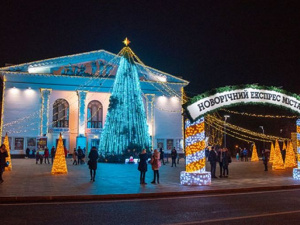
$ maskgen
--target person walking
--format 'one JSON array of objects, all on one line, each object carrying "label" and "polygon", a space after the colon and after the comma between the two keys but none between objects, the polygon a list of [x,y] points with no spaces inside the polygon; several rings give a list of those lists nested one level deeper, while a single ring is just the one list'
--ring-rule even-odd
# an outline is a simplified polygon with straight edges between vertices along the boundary
[{"label": "person walking", "polygon": [[97,151],[97,148],[96,147],[92,147],[90,152],[88,156],[89,160],[88,164],[89,166],[91,179],[90,180],[94,182],[95,182],[95,179],[97,167],[97,161],[99,157],[99,155]]},{"label": "person walking", "polygon": [[8,157],[8,153],[6,149],[6,147],[3,143],[0,148],[0,183],[3,183],[4,181],[2,176],[6,166],[7,166],[6,157]]},{"label": "person walking", "polygon": [[174,146],[171,152],[172,164],[171,168],[172,166],[173,168],[173,164],[174,164],[176,168],[176,164],[177,152]]},{"label": "person walking", "polygon": [[216,170],[217,156],[218,155],[216,151],[215,150],[214,146],[213,145],[210,151],[209,150],[208,159],[209,163],[210,161],[211,169],[211,177],[213,178],[217,178],[215,174]]},{"label": "person walking", "polygon": [[56,152],[54,145],[51,149],[51,153],[50,151],[51,155],[51,160],[52,164],[53,164],[55,156],[55,152]]},{"label": "person walking", "polygon": [[154,177],[152,182],[150,183],[155,184],[156,184],[156,180],[158,185],[159,183],[159,169],[161,165],[160,158],[160,154],[157,149],[155,149],[153,155],[152,154],[151,159],[152,169],[154,173]]},{"label": "person walking", "polygon": [[139,155],[139,159],[140,159],[138,167],[138,169],[140,172],[140,184],[142,184],[146,185],[147,183],[145,181],[145,175],[147,171],[147,163],[148,157],[146,151],[146,149],[143,149],[141,153]]},{"label": "person walking", "polygon": [[160,148],[160,160],[162,161],[163,165],[165,165],[164,158],[164,152],[162,148]]},{"label": "person walking", "polygon": [[44,155],[45,163],[45,165],[47,160],[49,165],[50,164],[49,157],[49,149],[46,147],[44,151]]}]

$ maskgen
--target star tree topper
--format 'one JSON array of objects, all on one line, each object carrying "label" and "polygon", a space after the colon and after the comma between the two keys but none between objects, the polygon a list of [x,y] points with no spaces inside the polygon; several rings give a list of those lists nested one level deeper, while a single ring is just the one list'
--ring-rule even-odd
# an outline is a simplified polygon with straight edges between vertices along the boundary
[{"label": "star tree topper", "polygon": [[126,37],[123,42],[125,45],[126,46],[127,46],[131,43],[127,37]]}]

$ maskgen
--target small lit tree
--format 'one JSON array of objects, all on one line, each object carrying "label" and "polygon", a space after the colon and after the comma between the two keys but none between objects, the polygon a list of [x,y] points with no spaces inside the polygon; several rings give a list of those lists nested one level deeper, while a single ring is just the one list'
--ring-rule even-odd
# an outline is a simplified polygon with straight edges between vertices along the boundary
[{"label": "small lit tree", "polygon": [[272,163],[273,163],[274,159],[274,152],[275,154],[274,145],[272,141],[271,146],[270,153],[270,157],[269,162]]},{"label": "small lit tree", "polygon": [[282,156],[279,145],[278,140],[276,140],[275,145],[274,155],[274,159],[272,169],[276,170],[285,169],[283,161]]},{"label": "small lit tree", "polygon": [[251,162],[258,161],[259,161],[259,160],[256,147],[255,143],[254,142],[253,146],[251,160]]},{"label": "small lit tree", "polygon": [[287,146],[286,154],[285,163],[285,167],[287,168],[292,167],[296,167],[297,165],[295,153],[293,147],[292,142],[289,142]]},{"label": "small lit tree", "polygon": [[54,174],[66,174],[68,173],[67,168],[66,160],[65,155],[63,142],[61,134],[60,133],[59,141],[58,139],[57,149],[56,151],[54,160],[51,173]]}]

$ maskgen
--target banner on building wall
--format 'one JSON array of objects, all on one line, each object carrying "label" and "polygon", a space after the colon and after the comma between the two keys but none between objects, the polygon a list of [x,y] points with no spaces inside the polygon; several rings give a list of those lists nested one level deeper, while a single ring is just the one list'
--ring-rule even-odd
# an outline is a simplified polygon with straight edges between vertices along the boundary
[{"label": "banner on building wall", "polygon": [[15,138],[14,146],[14,150],[23,150],[24,148],[24,138]]},{"label": "banner on building wall", "polygon": [[245,85],[241,86],[230,86],[216,89],[212,91],[196,96],[193,98],[183,106],[191,120],[194,121],[198,118],[208,113],[219,109],[224,107],[228,107],[233,105],[246,104],[269,104],[287,108],[292,111],[300,115],[300,96],[290,93],[278,88],[274,87],[268,87],[253,85]]},{"label": "banner on building wall", "polygon": [[47,138],[43,138],[45,137],[41,138],[37,138],[37,146],[38,150],[44,150],[47,146]]}]

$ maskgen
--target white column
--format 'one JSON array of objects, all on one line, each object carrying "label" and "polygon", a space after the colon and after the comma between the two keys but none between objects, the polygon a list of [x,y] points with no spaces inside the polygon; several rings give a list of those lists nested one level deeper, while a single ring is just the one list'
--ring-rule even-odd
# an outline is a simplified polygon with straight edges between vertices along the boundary
[{"label": "white column", "polygon": [[78,97],[78,135],[80,136],[84,136],[85,134],[85,125],[86,120],[85,109],[86,105],[85,103],[87,92],[88,91],[77,91]]},{"label": "white column", "polygon": [[149,134],[152,138],[152,142],[151,144],[153,149],[154,147],[155,131],[154,114],[154,108],[155,94],[145,94],[146,100],[146,109],[147,121],[149,132]]},{"label": "white column", "polygon": [[46,89],[40,88],[42,100],[41,109],[41,121],[40,132],[40,136],[44,136],[43,135],[48,133],[48,124],[49,106],[49,97],[51,93],[52,89]]}]

